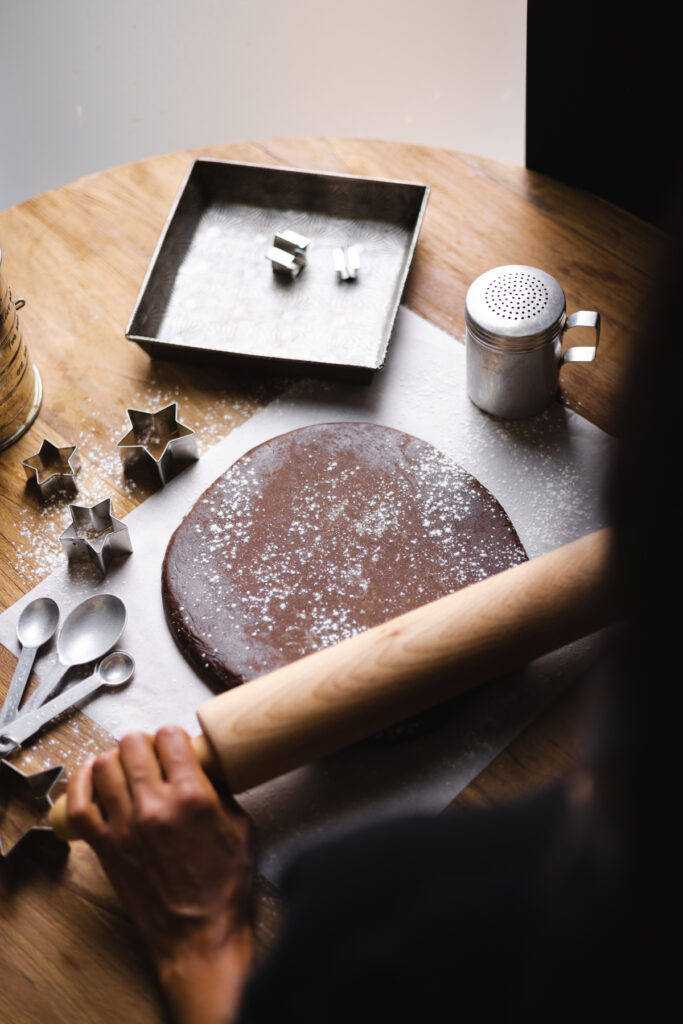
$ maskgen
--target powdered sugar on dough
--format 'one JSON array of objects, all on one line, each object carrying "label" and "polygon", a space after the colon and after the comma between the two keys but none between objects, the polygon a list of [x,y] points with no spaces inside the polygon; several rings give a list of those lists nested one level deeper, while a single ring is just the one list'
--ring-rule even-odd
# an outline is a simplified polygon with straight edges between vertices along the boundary
[{"label": "powdered sugar on dough", "polygon": [[307,427],[279,436],[246,454],[203,495],[171,539],[164,562],[163,589],[167,619],[182,651],[213,687],[223,688],[259,675],[520,562],[527,556],[503,508],[479,482],[432,446],[399,431],[369,423],[331,423]]}]

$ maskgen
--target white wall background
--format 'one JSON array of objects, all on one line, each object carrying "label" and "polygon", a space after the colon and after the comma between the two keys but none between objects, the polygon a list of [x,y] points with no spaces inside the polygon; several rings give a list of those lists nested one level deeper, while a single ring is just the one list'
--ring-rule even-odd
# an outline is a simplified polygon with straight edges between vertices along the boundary
[{"label": "white wall background", "polygon": [[0,209],[78,177],[109,166],[181,148],[250,139],[308,135],[372,137],[424,143],[479,153],[520,164],[524,162],[525,0],[114,0],[0,0],[0,93],[3,111],[0,138]]}]

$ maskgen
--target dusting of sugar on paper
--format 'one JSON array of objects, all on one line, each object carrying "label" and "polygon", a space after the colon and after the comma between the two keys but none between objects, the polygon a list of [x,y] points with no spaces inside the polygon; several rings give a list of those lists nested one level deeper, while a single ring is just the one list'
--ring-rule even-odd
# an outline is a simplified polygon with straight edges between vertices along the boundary
[{"label": "dusting of sugar on paper", "polygon": [[[320,422],[369,420],[390,426],[430,442],[484,484],[504,507],[531,558],[605,525],[602,498],[603,476],[613,454],[616,441],[558,403],[531,421],[498,421],[474,408],[466,395],[464,346],[402,307],[392,337],[386,366],[368,387],[304,380],[212,446],[202,449],[202,458],[126,518],[135,553],[114,566],[104,580],[73,581],[62,561],[38,587],[0,615],[0,642],[16,653],[16,623],[23,606],[36,596],[47,595],[57,599],[63,614],[94,591],[118,593],[128,606],[128,622],[121,644],[136,658],[137,670],[132,684],[119,694],[96,697],[84,711],[115,737],[135,728],[149,732],[170,721],[182,725],[192,733],[199,731],[194,710],[212,694],[181,656],[167,630],[160,593],[161,564],[172,533],[206,488],[251,448],[289,430]],[[508,687],[492,707],[486,690],[474,694],[464,732],[455,727],[411,743],[410,754],[367,751],[357,764],[351,753],[332,763],[301,769],[245,795],[243,802],[260,827],[263,854],[274,867],[293,834],[303,842],[327,834],[344,820],[379,820],[382,814],[442,810],[564,684],[572,664],[572,649],[563,649],[528,667],[512,693]],[[32,550],[36,544],[46,568],[55,550],[50,546],[67,524],[55,510],[45,512],[43,523],[55,516],[54,532],[22,539]],[[148,393],[129,403],[156,408],[177,397],[182,420],[182,396]],[[222,436],[220,413],[216,413],[216,436]],[[38,663],[39,672],[49,668],[49,658]],[[373,526],[381,530],[381,514]]]}]

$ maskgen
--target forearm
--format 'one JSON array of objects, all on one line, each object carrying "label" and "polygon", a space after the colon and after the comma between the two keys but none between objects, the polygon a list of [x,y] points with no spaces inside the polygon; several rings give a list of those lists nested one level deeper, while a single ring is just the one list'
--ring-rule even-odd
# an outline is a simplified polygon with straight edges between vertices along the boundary
[{"label": "forearm", "polygon": [[117,747],[80,766],[70,783],[67,798],[69,822],[75,834],[90,842],[120,899],[147,944],[176,1024],[225,1024],[235,1019],[253,957],[251,918],[253,859],[250,821],[227,792],[220,797],[202,771],[188,735],[176,727],[164,727],[153,737],[129,733]]},{"label": "forearm", "polygon": [[233,934],[219,950],[184,949],[172,956],[159,958],[156,965],[161,984],[174,1020],[178,1024],[230,1024],[236,1019],[244,986],[251,971],[253,960],[253,933],[246,927],[238,933]]}]

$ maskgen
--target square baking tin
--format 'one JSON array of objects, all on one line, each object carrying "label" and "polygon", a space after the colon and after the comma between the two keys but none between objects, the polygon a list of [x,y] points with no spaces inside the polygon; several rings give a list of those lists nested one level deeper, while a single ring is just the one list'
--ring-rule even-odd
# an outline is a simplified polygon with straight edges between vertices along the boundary
[{"label": "square baking tin", "polygon": [[[196,160],[191,166],[162,232],[125,334],[155,358],[176,358],[194,361],[264,361],[275,369],[368,379],[383,363],[429,194],[427,185],[214,160]],[[291,229],[310,239],[306,266],[295,279],[274,273],[266,256],[276,233]],[[356,281],[341,281],[334,268],[332,250],[358,244],[361,251],[361,268]]]}]

